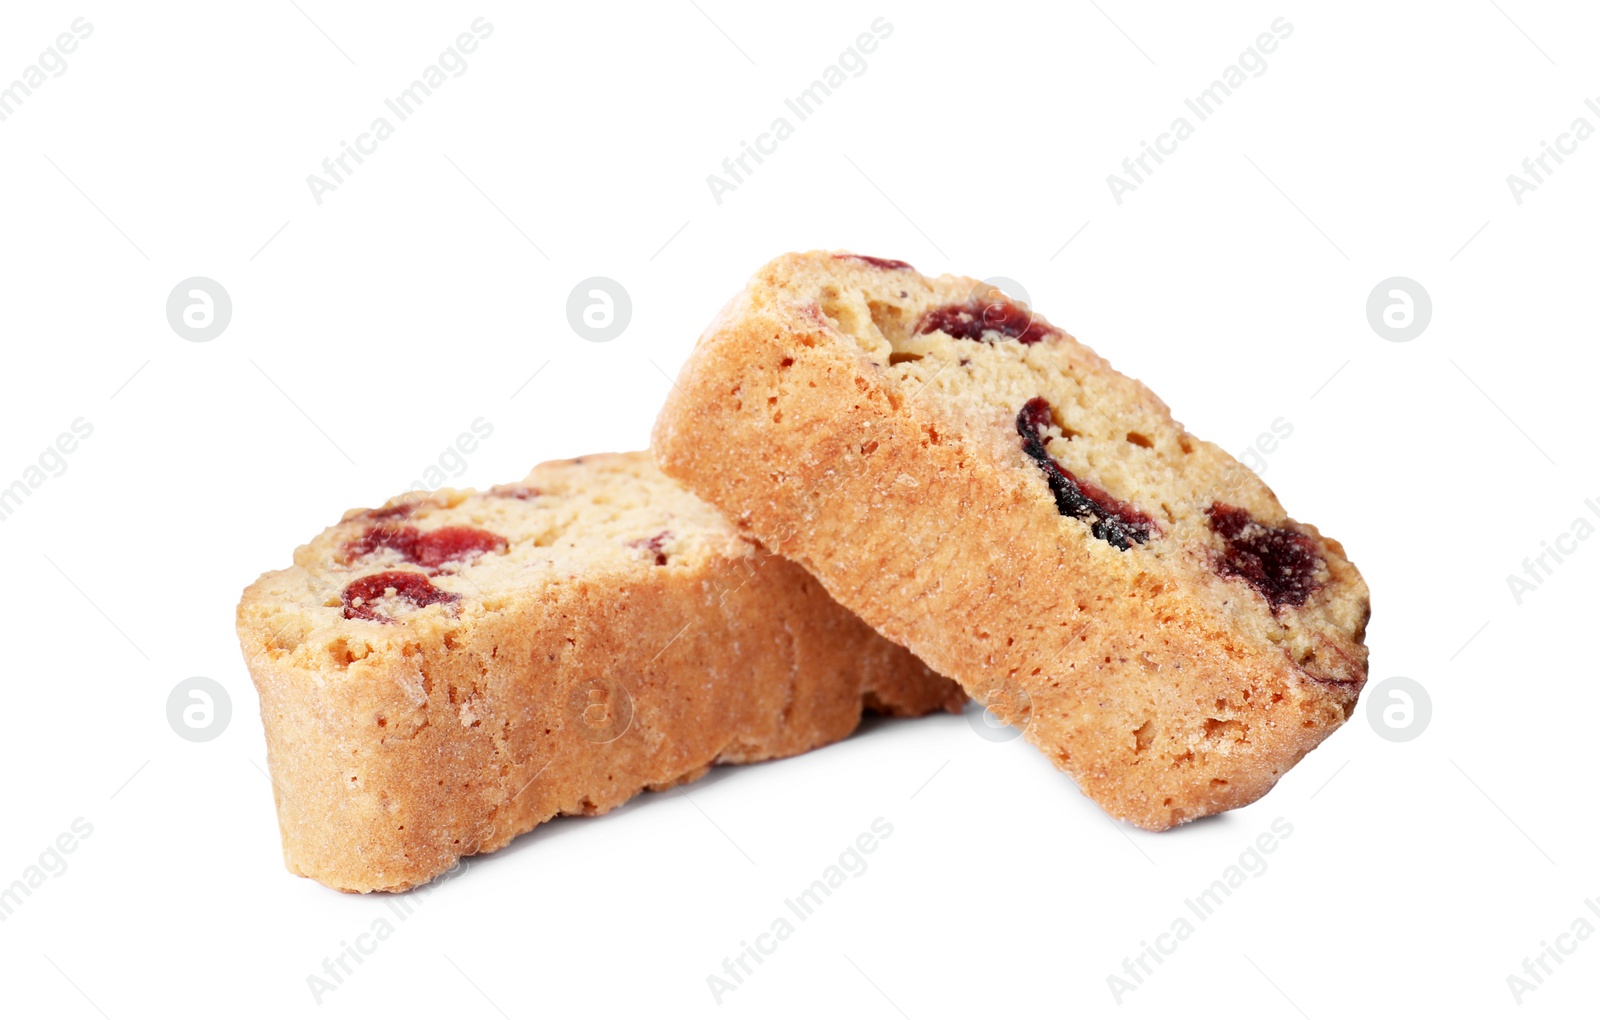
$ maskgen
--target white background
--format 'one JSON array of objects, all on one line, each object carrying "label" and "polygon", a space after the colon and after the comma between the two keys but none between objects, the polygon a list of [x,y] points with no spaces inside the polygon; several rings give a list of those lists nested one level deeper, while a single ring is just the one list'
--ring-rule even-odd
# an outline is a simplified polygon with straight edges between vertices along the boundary
[{"label": "white background", "polygon": [[[1600,898],[1593,811],[1597,541],[1588,541],[1518,606],[1505,579],[1600,499],[1594,443],[1596,138],[1517,204],[1505,180],[1600,96],[1594,10],[1534,0],[1421,5],[1063,3],[739,5],[734,3],[391,5],[265,0],[247,5],[8,4],[0,37],[0,83],[19,73],[80,15],[94,32],[0,127],[0,326],[5,346],[0,485],[10,484],[79,416],[95,432],[0,528],[5,632],[0,887],[18,878],[79,817],[94,831],[0,928],[0,1012],[8,1016],[446,1015],[1125,1016],[1573,1015],[1594,1009],[1600,938],[1589,940],[1518,1008],[1505,980]],[[336,894],[283,870],[254,695],[232,631],[239,590],[341,514],[401,491],[479,416],[495,427],[453,485],[513,481],[539,460],[645,445],[655,410],[701,328],[754,269],[783,250],[842,247],[947,271],[1020,280],[1040,310],[1159,391],[1192,431],[1239,453],[1280,417],[1294,426],[1264,471],[1290,512],[1341,539],[1373,587],[1372,680],[1411,676],[1432,695],[1432,724],[1409,744],[1379,738],[1365,708],[1255,806],[1158,836],[1111,822],[1022,741],[985,741],[962,716],[883,724],[798,760],[720,771],[685,794],[647,795],[606,818],[556,821],[435,888],[343,985],[316,1005],[306,979],[387,909],[385,898]],[[320,206],[305,181],[481,15],[494,34]],[[882,15],[894,33],[739,189],[714,203],[705,181]],[[706,982],[880,816],[894,835],[720,1007]],[[1116,204],[1105,181],[1281,16],[1294,33],[1143,185]],[[1281,817],[1294,834],[1120,1006],[1106,981]],[[169,690],[192,675],[216,678],[232,695],[233,724],[209,744],[179,740],[164,715]],[[234,300],[232,324],[211,343],[187,343],[165,321],[167,293],[195,274],[221,281]],[[573,284],[599,274],[627,287],[634,318],[613,343],[581,341],[564,314]],[[1396,274],[1426,286],[1434,318],[1417,340],[1386,342],[1366,322],[1368,292]]]}]

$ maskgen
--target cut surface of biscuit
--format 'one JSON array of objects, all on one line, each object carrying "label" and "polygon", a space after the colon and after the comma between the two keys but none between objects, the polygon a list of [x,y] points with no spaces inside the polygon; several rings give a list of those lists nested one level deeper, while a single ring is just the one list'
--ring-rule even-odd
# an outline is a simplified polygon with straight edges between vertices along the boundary
[{"label": "cut surface of biscuit", "polygon": [[814,251],[780,258],[764,267],[703,334],[658,419],[654,445],[661,466],[766,546],[805,565],[838,600],[1015,724],[1108,813],[1157,830],[1251,802],[1349,716],[1366,676],[1368,589],[1338,543],[1289,518],[1268,486],[1220,448],[1187,433],[1155,394],[1023,304],[972,278],[922,276],[904,262]]},{"label": "cut surface of biscuit", "polygon": [[239,639],[260,699],[286,862],[291,871],[345,891],[404,890],[442,874],[464,855],[493,851],[552,816],[605,813],[646,788],[664,789],[703,775],[712,764],[751,762],[800,753],[852,733],[864,708],[904,716],[960,707],[961,691],[838,606],[806,572],[739,536],[716,511],[661,474],[647,452],[544,463],[520,483],[486,490],[408,494],[375,509],[354,511],[295,553],[293,567],[266,574],[247,589],[238,608]]}]

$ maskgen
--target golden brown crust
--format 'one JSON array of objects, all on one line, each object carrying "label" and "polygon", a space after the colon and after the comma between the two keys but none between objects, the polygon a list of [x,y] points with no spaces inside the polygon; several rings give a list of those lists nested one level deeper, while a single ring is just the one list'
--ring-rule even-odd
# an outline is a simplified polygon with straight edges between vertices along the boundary
[{"label": "golden brown crust", "polygon": [[[423,529],[471,513],[510,532],[525,518],[541,534],[540,514],[559,517],[601,483],[590,469],[633,480],[644,492],[636,515],[599,523],[593,506],[582,508],[551,547],[561,576],[520,587],[505,577],[521,555],[517,537],[502,562],[437,575],[436,583],[463,591],[459,601],[405,613],[398,624],[346,618],[332,591],[366,567],[341,563],[339,550],[373,521],[354,513],[298,554],[296,567],[266,575],[246,591],[237,614],[241,644],[260,696],[286,862],[290,870],[344,891],[404,890],[444,873],[460,856],[491,851],[557,814],[602,814],[643,790],[699,777],[712,765],[793,755],[852,733],[864,705],[908,716],[960,706],[960,690],[876,634],[832,600],[803,570],[735,536],[725,523],[654,470],[646,453],[542,465],[523,484],[568,490],[532,503],[453,493],[417,508],[408,519]],[[672,559],[661,565],[634,545],[670,516],[675,533]],[[586,570],[571,566],[574,556],[594,561]],[[601,543],[621,543],[621,561]],[[544,567],[527,559],[522,568],[535,575]]]},{"label": "golden brown crust", "polygon": [[[1349,715],[1365,676],[1366,587],[1337,544],[1288,519],[1268,488],[1220,449],[1188,436],[1154,394],[1063,333],[1028,346],[955,339],[912,328],[928,311],[961,303],[981,287],[976,280],[921,275],[825,252],[781,257],[761,270],[709,328],[681,374],[657,423],[654,446],[660,465],[768,547],[805,565],[841,603],[1011,721],[1109,813],[1157,830],[1253,801]],[[1086,522],[1061,515],[1037,465],[1023,455],[1014,416],[1022,400],[1041,391],[1071,412],[1081,436],[1052,429],[1050,451],[1060,463],[1152,511],[1161,536],[1125,551],[1093,537]],[[1317,588],[1302,606],[1271,607],[1246,584],[1215,572],[1221,542],[1205,516],[1213,501],[1242,507],[1261,521],[1308,537],[1318,556]]]}]

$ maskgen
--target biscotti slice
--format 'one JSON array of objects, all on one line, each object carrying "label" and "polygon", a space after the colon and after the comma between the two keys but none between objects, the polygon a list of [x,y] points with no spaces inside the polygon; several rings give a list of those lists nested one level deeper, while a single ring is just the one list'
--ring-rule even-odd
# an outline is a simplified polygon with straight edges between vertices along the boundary
[{"label": "biscotti slice", "polygon": [[238,610],[238,633],[259,696],[286,862],[291,871],[345,891],[404,890],[442,874],[464,855],[492,851],[556,815],[605,813],[640,792],[698,778],[716,763],[750,762],[796,754],[850,735],[865,708],[904,716],[960,707],[961,691],[838,606],[805,571],[738,536],[716,511],[659,473],[647,452],[544,463],[516,486],[404,496],[376,510],[354,511],[295,553],[295,566],[265,575],[246,590]]},{"label": "biscotti slice", "polygon": [[683,370],[655,427],[659,464],[770,549],[802,563],[842,603],[1009,720],[1110,814],[1154,831],[1250,802],[1349,717],[1366,676],[1367,587],[1338,543],[1289,518],[1265,483],[1223,451],[1188,434],[1153,393],[1031,310],[971,278],[921,276],[905,262],[815,251],[779,258],[763,268],[709,327]]}]

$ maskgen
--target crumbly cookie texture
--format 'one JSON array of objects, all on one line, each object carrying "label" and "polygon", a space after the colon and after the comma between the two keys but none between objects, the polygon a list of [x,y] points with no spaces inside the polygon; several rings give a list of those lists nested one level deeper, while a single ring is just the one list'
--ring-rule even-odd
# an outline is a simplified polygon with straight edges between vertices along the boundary
[{"label": "crumbly cookie texture", "polygon": [[1289,518],[1268,486],[1224,451],[1187,433],[1152,392],[1028,308],[971,278],[922,276],[905,263],[840,252],[781,256],[760,271],[703,334],[657,422],[654,448],[662,468],[728,515],[743,532],[807,567],[835,598],[1014,724],[1108,813],[1154,831],[1251,802],[1350,716],[1366,676],[1368,589],[1338,543]]},{"label": "crumbly cookie texture", "polygon": [[356,510],[295,553],[295,566],[266,574],[246,590],[238,609],[238,633],[260,700],[286,862],[290,870],[342,891],[405,890],[443,873],[464,855],[492,851],[555,815],[604,813],[646,788],[662,789],[700,777],[712,766],[795,755],[853,732],[864,708],[901,716],[960,709],[961,690],[838,606],[806,572],[737,535],[716,511],[659,473],[647,452],[544,463],[516,486],[402,496],[375,510]]}]

